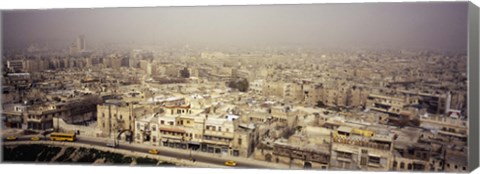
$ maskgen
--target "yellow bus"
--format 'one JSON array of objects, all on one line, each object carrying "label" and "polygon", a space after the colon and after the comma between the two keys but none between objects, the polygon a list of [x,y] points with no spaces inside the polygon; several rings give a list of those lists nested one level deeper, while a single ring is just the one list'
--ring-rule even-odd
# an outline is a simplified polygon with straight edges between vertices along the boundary
[{"label": "yellow bus", "polygon": [[353,128],[352,131],[353,135],[354,134],[360,135],[366,137],[370,137],[374,136],[374,132],[369,130],[359,129]]},{"label": "yellow bus", "polygon": [[70,141],[72,142],[76,140],[76,136],[75,133],[63,133],[55,132],[50,135],[50,140],[55,141]]}]

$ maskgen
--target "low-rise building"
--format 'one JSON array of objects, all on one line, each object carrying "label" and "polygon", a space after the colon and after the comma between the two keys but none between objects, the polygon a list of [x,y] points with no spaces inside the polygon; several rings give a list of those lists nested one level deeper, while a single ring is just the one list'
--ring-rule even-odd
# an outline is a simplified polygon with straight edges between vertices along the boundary
[{"label": "low-rise building", "polygon": [[342,126],[332,133],[332,143],[330,163],[330,169],[353,170],[388,171],[393,161],[392,157],[393,145],[393,134],[376,132],[371,130],[354,128]]}]

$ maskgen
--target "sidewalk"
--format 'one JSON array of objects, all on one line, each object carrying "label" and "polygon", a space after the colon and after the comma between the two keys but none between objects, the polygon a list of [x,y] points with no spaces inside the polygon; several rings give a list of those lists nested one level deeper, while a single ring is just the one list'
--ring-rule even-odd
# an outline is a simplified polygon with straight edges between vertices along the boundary
[{"label": "sidewalk", "polygon": [[[226,161],[232,160],[238,163],[246,164],[251,165],[274,169],[290,169],[289,164],[278,163],[274,163],[253,159],[253,157],[248,158],[238,157],[227,155],[211,153],[203,152],[198,150],[198,151],[191,150],[192,156],[198,156],[206,158],[212,158],[212,157]],[[139,144],[134,142],[131,143],[123,141],[120,141],[119,144],[120,146],[125,145],[136,147],[151,149],[156,149],[160,151],[160,156],[162,151],[167,151],[174,152],[186,155],[190,155],[190,150],[186,149],[180,149],[162,146],[155,146],[143,144]],[[111,139],[107,138],[91,137],[82,136],[78,136],[79,138],[86,139],[99,142],[106,142]],[[292,166],[292,169],[297,169],[297,167]]]},{"label": "sidewalk", "polygon": [[[222,159],[223,161],[227,161],[231,160],[235,161],[240,164],[243,164],[253,166],[258,166],[258,168],[274,169],[302,169],[293,165],[292,168],[287,164],[267,162],[268,161],[262,161],[254,159],[252,155],[250,158],[239,157],[222,154],[211,153],[203,152],[199,150],[196,151],[187,149],[181,149],[162,146],[155,146],[144,144],[139,144],[134,142],[130,143],[125,141],[120,141],[119,144],[121,146],[127,146],[148,149],[156,149],[160,151],[160,156],[162,156],[162,151],[166,151],[173,152],[180,154],[187,155],[191,154],[194,158],[196,157],[211,158]],[[208,166],[212,167],[215,166],[216,168],[220,167],[224,167],[223,165],[213,164],[204,163],[199,161],[195,162],[187,159],[183,159],[175,158],[183,164],[191,163],[191,166],[199,166],[195,163],[199,164],[202,163],[202,166]],[[111,138],[90,137],[88,136],[78,135],[77,137],[81,139],[102,143],[106,143],[112,140]],[[30,138],[36,136],[43,138],[43,136],[36,135],[25,135],[18,137],[26,138]],[[147,153],[145,152],[135,152],[138,153]],[[103,146],[99,147],[108,148]]]}]

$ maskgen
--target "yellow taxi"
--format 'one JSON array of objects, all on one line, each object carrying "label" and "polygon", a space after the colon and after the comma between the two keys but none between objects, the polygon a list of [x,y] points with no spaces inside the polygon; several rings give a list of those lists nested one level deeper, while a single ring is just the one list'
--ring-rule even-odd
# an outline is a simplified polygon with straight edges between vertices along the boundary
[{"label": "yellow taxi", "polygon": [[40,139],[40,137],[31,137],[31,140],[34,141],[39,141]]},{"label": "yellow taxi", "polygon": [[231,161],[226,161],[224,164],[227,166],[235,166],[238,164],[234,161],[230,160]]},{"label": "yellow taxi", "polygon": [[159,153],[158,150],[154,149],[150,149],[148,152],[148,153],[153,154],[158,154]]},{"label": "yellow taxi", "polygon": [[5,140],[12,141],[17,140],[17,137],[15,136],[9,136],[5,138],[7,139]]}]

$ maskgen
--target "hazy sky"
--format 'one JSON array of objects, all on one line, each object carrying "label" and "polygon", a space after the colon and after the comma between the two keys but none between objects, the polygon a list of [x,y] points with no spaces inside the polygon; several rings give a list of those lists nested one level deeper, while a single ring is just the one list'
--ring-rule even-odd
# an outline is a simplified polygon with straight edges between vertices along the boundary
[{"label": "hazy sky", "polygon": [[450,50],[466,50],[467,44],[467,2],[445,3],[424,3],[386,3],[340,4],[291,5],[187,7],[127,8],[45,10],[30,10],[2,11],[2,26],[3,42],[5,46],[35,42],[50,41],[73,42],[76,36],[84,34],[88,43],[97,42],[123,42],[132,41],[141,42],[145,41],[194,43],[269,44],[312,44],[322,46],[345,47],[359,46],[364,47],[423,48]]}]

